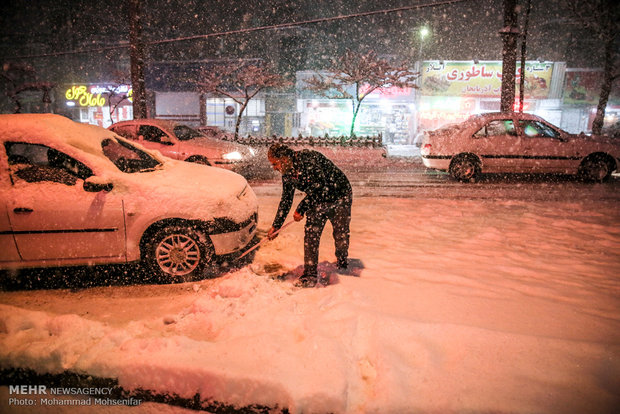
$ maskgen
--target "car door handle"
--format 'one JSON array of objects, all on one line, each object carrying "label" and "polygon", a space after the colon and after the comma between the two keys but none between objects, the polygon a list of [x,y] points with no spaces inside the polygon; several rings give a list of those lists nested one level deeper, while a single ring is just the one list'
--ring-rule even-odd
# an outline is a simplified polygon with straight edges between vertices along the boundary
[{"label": "car door handle", "polygon": [[33,212],[33,209],[29,208],[22,207],[18,207],[13,209],[14,213],[20,214],[31,213]]}]

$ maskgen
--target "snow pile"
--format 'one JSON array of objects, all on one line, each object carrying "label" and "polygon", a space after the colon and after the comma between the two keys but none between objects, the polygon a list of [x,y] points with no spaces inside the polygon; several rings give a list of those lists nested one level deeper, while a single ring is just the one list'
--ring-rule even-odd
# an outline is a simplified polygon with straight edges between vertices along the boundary
[{"label": "snow pile", "polygon": [[[252,264],[218,278],[174,286],[103,287],[79,291],[42,291],[33,304],[31,292],[3,292],[0,303],[0,367],[30,368],[42,373],[66,370],[119,379],[119,385],[192,398],[197,392],[203,398],[241,406],[256,404],[288,409],[294,413],[403,413],[613,413],[620,405],[620,222],[617,202],[568,202],[366,198],[354,199],[351,256],[362,261],[353,273],[361,277],[334,274],[332,229],[328,225],[321,244],[320,268],[333,282],[325,288],[295,290],[291,278],[282,281],[273,277],[285,269],[300,275],[303,255],[303,226],[296,223],[258,251]],[[279,198],[258,187],[261,231],[269,229]]]}]

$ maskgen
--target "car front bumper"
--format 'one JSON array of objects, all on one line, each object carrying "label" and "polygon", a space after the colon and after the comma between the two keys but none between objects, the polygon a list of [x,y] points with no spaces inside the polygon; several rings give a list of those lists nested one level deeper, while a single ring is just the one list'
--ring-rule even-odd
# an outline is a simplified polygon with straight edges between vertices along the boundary
[{"label": "car front bumper", "polygon": [[429,155],[427,156],[422,156],[423,163],[425,167],[434,169],[438,170],[447,171],[450,165],[451,157],[447,156],[435,156]]},{"label": "car front bumper", "polygon": [[245,247],[255,236],[257,229],[257,223],[256,214],[252,220],[242,228],[238,230],[230,232],[215,234],[210,234],[209,236],[213,244],[216,255],[223,255],[233,253]]}]

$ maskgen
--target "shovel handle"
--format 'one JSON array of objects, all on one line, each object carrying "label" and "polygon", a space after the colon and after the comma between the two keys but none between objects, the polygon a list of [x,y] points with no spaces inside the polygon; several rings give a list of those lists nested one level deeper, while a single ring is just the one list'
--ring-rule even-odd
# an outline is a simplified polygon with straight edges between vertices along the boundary
[{"label": "shovel handle", "polygon": [[[239,259],[245,256],[257,248],[265,242],[271,240],[267,237],[266,237],[246,251],[241,255],[236,259]],[[291,220],[283,225],[276,231],[273,234],[274,236],[293,223],[294,223],[294,220]]]}]

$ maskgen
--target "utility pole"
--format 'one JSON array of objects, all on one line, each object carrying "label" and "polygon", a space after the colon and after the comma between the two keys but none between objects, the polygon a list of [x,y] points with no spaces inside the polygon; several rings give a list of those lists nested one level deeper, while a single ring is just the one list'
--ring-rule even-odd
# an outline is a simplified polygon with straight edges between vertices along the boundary
[{"label": "utility pole", "polygon": [[141,38],[142,31],[141,20],[141,0],[129,0],[130,8],[130,59],[133,107],[133,115],[134,119],[142,119],[147,117],[146,93],[144,75],[144,45]]},{"label": "utility pole", "polygon": [[527,0],[526,12],[523,32],[522,37],[520,76],[519,95],[519,112],[523,113],[524,103],[525,70],[526,56],[526,45],[528,29],[529,18],[531,7],[531,0]]},{"label": "utility pole", "polygon": [[515,95],[516,62],[517,52],[517,42],[519,35],[519,30],[517,25],[516,0],[504,0],[504,25],[500,32],[503,38],[503,53],[501,100],[500,107],[502,112],[512,112],[514,107]]}]

